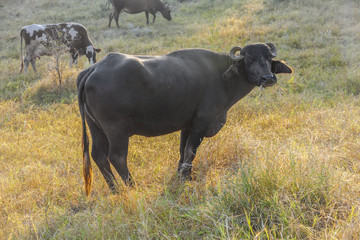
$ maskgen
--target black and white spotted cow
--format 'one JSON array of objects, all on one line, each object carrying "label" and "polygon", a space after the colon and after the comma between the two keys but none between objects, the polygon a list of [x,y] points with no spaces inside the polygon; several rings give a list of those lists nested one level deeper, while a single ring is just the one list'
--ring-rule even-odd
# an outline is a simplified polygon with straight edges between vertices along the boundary
[{"label": "black and white spotted cow", "polygon": [[[86,28],[82,25],[78,23],[62,23],[58,24],[51,24],[43,25],[33,24],[22,28],[20,32],[21,44],[21,56],[22,60],[20,73],[24,68],[24,73],[26,73],[30,62],[35,72],[36,72],[36,59],[46,55],[53,55],[54,51],[59,51],[59,47],[64,46],[66,50],[71,53],[70,65],[73,63],[77,63],[78,59],[78,55],[86,55],[91,65],[96,64],[96,54],[102,50],[94,47],[93,43],[88,36]],[[24,60],[23,58],[23,39],[25,43],[25,50],[26,52]]]}]

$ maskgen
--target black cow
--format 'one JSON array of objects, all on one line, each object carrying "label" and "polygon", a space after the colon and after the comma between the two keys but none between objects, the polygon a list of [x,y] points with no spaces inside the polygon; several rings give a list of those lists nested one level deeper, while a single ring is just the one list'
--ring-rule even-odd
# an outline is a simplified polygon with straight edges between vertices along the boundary
[{"label": "black cow", "polygon": [[93,141],[91,154],[112,191],[116,191],[115,178],[110,167],[110,162],[127,185],[132,185],[133,181],[127,166],[127,158],[129,137],[133,135],[156,136],[181,130],[180,151],[180,159],[178,167],[178,172],[181,178],[190,178],[192,163],[198,148],[204,137],[211,137],[217,134],[226,121],[227,111],[238,101],[246,95],[256,86],[266,87],[275,84],[277,80],[275,73],[292,73],[292,68],[282,61],[272,60],[276,55],[276,48],[272,43],[257,43],[248,45],[243,48],[237,47],[232,48],[229,55],[202,49],[195,49],[179,50],[163,56],[136,56],[117,53],[112,53],[96,64],[81,72],[78,76],[77,81],[79,106],[82,119],[83,133],[84,174],[86,194],[90,192],[92,180],[88,141],[85,120],[89,126]]},{"label": "black cow", "polygon": [[147,24],[149,24],[149,13],[153,15],[153,23],[154,23],[156,16],[156,12],[159,11],[161,12],[162,16],[166,19],[170,21],[172,18],[170,12],[171,12],[168,6],[167,6],[159,0],[111,0],[111,3],[113,7],[113,11],[110,13],[109,18],[109,22],[108,26],[110,29],[111,22],[114,17],[118,28],[119,28],[118,20],[119,18],[119,14],[123,11],[132,14],[140,13],[141,12],[145,12],[146,20],[147,20]]}]

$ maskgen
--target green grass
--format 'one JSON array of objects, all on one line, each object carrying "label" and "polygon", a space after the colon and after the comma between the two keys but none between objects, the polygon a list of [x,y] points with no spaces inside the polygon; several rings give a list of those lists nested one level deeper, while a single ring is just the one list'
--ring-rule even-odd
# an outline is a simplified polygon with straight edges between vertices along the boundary
[{"label": "green grass", "polygon": [[[120,29],[107,27],[109,10],[106,9],[106,1],[62,0],[56,2],[45,0],[24,0],[21,6],[6,0],[0,4],[0,17],[4,26],[0,31],[0,239],[358,239],[360,235],[360,117],[360,52],[359,48],[360,36],[360,3],[355,0],[340,1],[298,0],[227,0],[167,1],[173,8],[173,21],[169,22],[158,13],[155,24],[146,25],[144,13],[133,15],[124,13],[120,15]],[[257,42],[273,42],[278,50],[278,58],[286,61],[296,72],[291,76],[280,76],[277,85],[264,91],[257,89],[243,99],[230,110],[227,123],[217,136],[203,141],[194,163],[193,182],[179,183],[176,177],[178,154],[179,132],[151,139],[134,135],[130,140],[128,164],[137,184],[134,189],[129,189],[120,182],[118,195],[112,195],[99,171],[93,163],[94,177],[93,191],[89,198],[84,195],[82,174],[81,123],[76,100],[76,76],[83,69],[89,66],[85,57],[81,57],[77,68],[67,67],[68,55],[63,58],[63,79],[61,88],[54,74],[54,58],[44,56],[37,63],[38,73],[18,74],[20,67],[20,50],[19,31],[23,25],[51,22],[75,21],[83,23],[96,47],[103,48],[97,60],[114,51],[132,54],[164,54],[182,48],[200,47],[226,53],[234,46]]]}]

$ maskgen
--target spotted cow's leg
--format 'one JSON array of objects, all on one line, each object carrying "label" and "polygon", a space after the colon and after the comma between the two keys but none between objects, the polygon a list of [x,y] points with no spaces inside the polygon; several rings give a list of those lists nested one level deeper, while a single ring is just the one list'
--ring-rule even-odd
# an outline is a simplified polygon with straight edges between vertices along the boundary
[{"label": "spotted cow's leg", "polygon": [[27,73],[30,61],[30,58],[27,54],[24,59],[24,74],[26,74]]},{"label": "spotted cow's leg", "polygon": [[31,64],[34,71],[34,72],[38,71],[36,69],[36,58],[34,57],[32,57],[30,61]]}]

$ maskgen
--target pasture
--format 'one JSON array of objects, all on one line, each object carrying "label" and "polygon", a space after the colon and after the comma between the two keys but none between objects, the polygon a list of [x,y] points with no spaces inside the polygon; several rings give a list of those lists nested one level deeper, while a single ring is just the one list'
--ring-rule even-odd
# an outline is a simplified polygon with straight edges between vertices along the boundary
[{"label": "pasture", "polygon": [[[107,27],[111,7],[106,0],[25,0],[21,1],[1,0],[0,7],[0,157],[0,239],[360,239],[360,229],[360,2],[356,0],[207,0],[163,1],[172,6],[172,22],[167,21],[158,12],[155,23],[146,25],[145,14],[120,14],[120,29]],[[99,170],[93,162],[94,179],[92,194],[85,197],[82,173],[81,122],[78,108],[75,82],[78,73],[89,66],[86,57],[81,56],[77,67],[68,67],[69,55],[64,53],[59,59],[43,56],[37,63],[37,74],[30,67],[28,75],[20,74],[20,27],[34,23],[78,22],[86,27],[95,47],[103,49],[97,56],[98,61],[111,52],[148,55],[160,55],[183,48],[204,48],[226,53],[234,46],[242,46],[255,42],[271,42],[276,45],[279,59],[285,60],[295,70],[293,75],[279,75],[277,85],[263,90],[256,88],[229,111],[227,123],[215,137],[204,140],[194,161],[193,180],[183,183],[177,181],[176,173],[179,156],[179,132],[154,138],[134,136],[130,140],[128,165],[136,183],[136,188],[127,188],[117,175],[120,195],[111,194]]]}]

